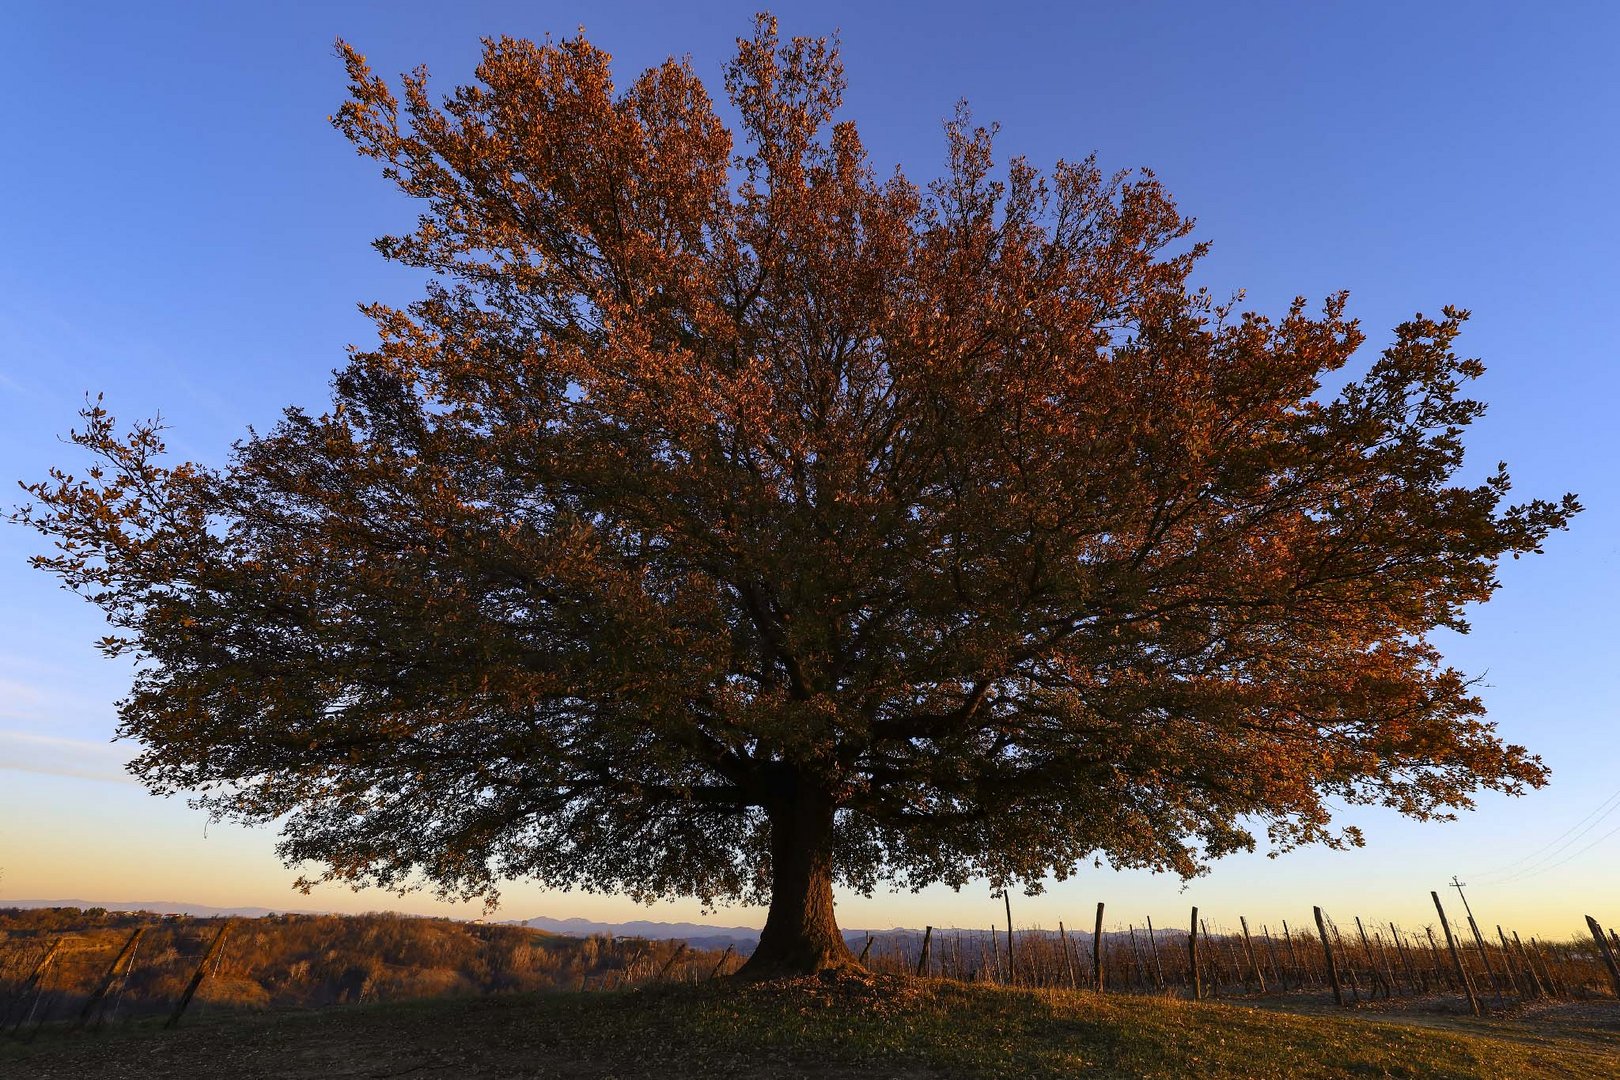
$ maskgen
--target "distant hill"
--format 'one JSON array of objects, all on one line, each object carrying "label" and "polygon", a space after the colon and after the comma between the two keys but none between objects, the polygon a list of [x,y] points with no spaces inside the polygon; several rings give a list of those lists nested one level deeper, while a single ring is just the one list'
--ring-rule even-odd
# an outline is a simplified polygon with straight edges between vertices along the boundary
[{"label": "distant hill", "polygon": [[641,920],[612,923],[576,918],[561,919],[543,916],[526,919],[513,924],[566,936],[583,938],[598,935],[611,935],[615,937],[636,937],[651,940],[685,941],[691,947],[705,949],[724,949],[729,946],[744,954],[750,953],[757,944],[760,932],[758,928],[739,926],[718,926],[685,922],[664,922]]},{"label": "distant hill", "polygon": [[[561,918],[538,916],[522,920],[500,920],[495,924],[523,927],[572,938],[599,936],[682,942],[697,950],[725,950],[728,946],[745,957],[756,947],[761,929],[753,927],[716,925],[677,921],[633,920],[618,922],[595,921],[579,917]],[[112,912],[146,912],[207,917],[259,918],[271,914],[321,915],[340,914],[328,911],[253,907],[225,908],[171,901],[95,901],[79,899],[41,900],[0,900],[0,909],[76,908],[83,909],[99,908]],[[851,949],[859,953],[871,936],[876,954],[895,949],[914,949],[923,929],[896,927],[882,930],[847,928],[842,932]],[[974,942],[990,939],[991,931],[968,928],[936,928],[936,932]],[[1091,934],[1085,930],[1069,930],[1069,940],[1089,946]],[[1019,928],[1020,936],[1034,935],[1055,938],[1055,932]],[[1104,940],[1123,942],[1129,939],[1124,931],[1107,931]]]},{"label": "distant hill", "polygon": [[[724,950],[729,946],[744,957],[757,946],[760,929],[754,927],[704,924],[678,921],[632,920],[620,922],[595,921],[579,917],[562,918],[539,916],[522,920],[501,920],[496,924],[524,927],[572,938],[606,935],[622,938],[685,942],[689,947],[701,950]],[[0,908],[28,909],[49,908],[98,908],[113,912],[146,912],[204,917],[232,917],[257,918],[270,914],[329,915],[330,911],[252,907],[226,908],[172,901],[96,901],[80,899],[36,900],[0,900]],[[923,929],[896,927],[882,930],[846,928],[843,936],[853,951],[859,953],[871,935],[876,955],[892,949],[914,949]],[[989,930],[936,928],[938,932],[975,942],[989,939]],[[1070,939],[1077,943],[1090,941],[1089,931],[1070,930]],[[1122,930],[1106,932],[1105,940],[1128,940]],[[1044,933],[1020,927],[1020,935]],[[1055,932],[1046,931],[1044,936],[1053,937]]]},{"label": "distant hill", "polygon": [[228,1009],[317,1006],[499,992],[597,988],[710,978],[741,963],[734,954],[687,948],[675,942],[561,936],[536,928],[390,914],[342,915],[279,914],[266,916],[159,914],[153,909],[188,905],[137,904],[132,912],[111,911],[104,905],[0,906],[0,1015],[17,1003],[35,969],[47,972],[34,1002],[43,1015],[64,1018],[81,1006],[120,950],[141,935],[112,1006],[123,1017],[160,1011],[173,1005],[222,930],[221,946],[197,996],[199,1006]]},{"label": "distant hill", "polygon": [[257,918],[272,914],[333,914],[329,912],[284,908],[244,907],[228,908],[172,901],[116,901],[73,899],[0,899],[0,909],[76,908],[81,910],[100,909],[112,912],[147,912],[166,915],[187,915],[197,917],[230,917]]},{"label": "distant hill", "polygon": [[[684,942],[691,948],[702,950],[723,950],[730,947],[743,956],[751,953],[758,941],[760,928],[646,920],[607,922],[576,918],[536,917],[524,920],[506,920],[499,924],[524,927],[573,938],[609,935],[615,937]],[[74,899],[0,899],[0,908],[30,910],[52,908],[89,910],[99,909],[111,912],[149,912],[161,915],[184,915],[201,918],[261,918],[271,914],[322,915],[337,914],[329,911],[246,907],[221,907],[174,901],[117,901]],[[881,944],[890,940],[912,940],[921,935],[921,929],[896,928],[884,930],[845,929],[845,939],[858,953],[870,933]]]},{"label": "distant hill", "polygon": [[[667,922],[640,920],[613,923],[574,918],[562,919],[540,916],[512,924],[570,937],[588,937],[594,935],[643,938],[652,941],[669,940],[686,942],[692,948],[714,950],[730,947],[746,956],[755,948],[761,931],[757,928],[741,926],[721,926],[683,922]],[[881,946],[901,941],[913,945],[923,932],[919,929],[894,928],[885,930],[844,929],[844,938],[856,953],[863,948],[869,935]]]}]

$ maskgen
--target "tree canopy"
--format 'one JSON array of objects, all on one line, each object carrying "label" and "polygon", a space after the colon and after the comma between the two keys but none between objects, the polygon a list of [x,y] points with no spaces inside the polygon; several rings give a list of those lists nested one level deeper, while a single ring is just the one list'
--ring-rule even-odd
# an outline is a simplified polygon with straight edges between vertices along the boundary
[{"label": "tree canopy", "polygon": [[1467,676],[1448,665],[1430,639],[1495,591],[1500,557],[1534,551],[1579,508],[1573,497],[1509,505],[1506,470],[1463,484],[1463,432],[1484,408],[1462,390],[1483,368],[1453,351],[1466,312],[1412,318],[1370,359],[1342,294],[1268,318],[1194,288],[1192,227],[1151,173],[1108,175],[1093,162],[995,161],[992,132],[961,111],[946,125],[944,173],[924,186],[875,167],[839,108],[845,80],[835,43],[779,36],[763,17],[725,72],[731,128],[690,65],[673,59],[616,88],[608,55],[587,41],[487,40],[475,81],[439,99],[420,69],[393,87],[341,42],[352,91],[333,123],[421,208],[415,228],[376,241],[383,257],[426,272],[422,297],[404,308],[369,305],[379,336],[336,373],[330,410],[288,409],[273,430],[248,433],[221,467],[168,461],[157,424],[123,430],[97,400],[73,438],[96,457],[84,476],[55,470],[15,515],[55,541],[36,562],[104,608],[114,627],[102,650],[138,658],[119,733],[144,746],[131,768],[154,792],[193,791],[218,815],[284,825],[280,851],[338,881],[491,896],[502,878],[657,896],[770,899],[756,970],[845,964],[830,888],[1039,882],[1093,860],[1187,874],[1236,849],[1359,842],[1330,819],[1329,800],[1388,806],[1417,819],[1449,814],[1481,787],[1516,792],[1545,778],[1539,759],[1497,737]]}]

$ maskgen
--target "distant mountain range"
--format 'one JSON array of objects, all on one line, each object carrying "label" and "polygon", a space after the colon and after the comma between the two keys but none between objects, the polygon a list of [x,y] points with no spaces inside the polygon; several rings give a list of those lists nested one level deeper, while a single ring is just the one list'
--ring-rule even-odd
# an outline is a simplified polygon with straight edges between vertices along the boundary
[{"label": "distant mountain range", "polygon": [[[697,949],[725,949],[728,945],[745,954],[751,952],[758,942],[760,928],[646,920],[606,922],[577,918],[557,918],[540,916],[524,920],[509,920],[510,925],[519,925],[559,935],[581,938],[596,935],[684,941]],[[256,918],[271,914],[333,914],[332,912],[254,907],[220,907],[171,901],[111,901],[76,899],[0,899],[0,908],[101,908],[111,911],[141,911],[202,917],[231,917]],[[880,941],[889,938],[915,938],[922,931],[899,928],[881,931],[845,929],[846,940],[857,950],[863,946],[869,932]]]},{"label": "distant mountain range", "polygon": [[7,908],[31,909],[60,907],[85,909],[96,908],[120,912],[146,912],[204,917],[231,917],[256,918],[272,914],[330,914],[330,912],[283,908],[241,907],[229,908],[170,901],[110,901],[75,899],[0,899],[0,909]]},{"label": "distant mountain range", "polygon": [[[753,951],[761,931],[754,927],[646,920],[606,922],[585,919],[539,916],[524,920],[508,920],[507,925],[519,925],[557,935],[583,938],[593,935],[683,941],[693,948],[722,950],[729,946],[745,956]],[[102,908],[112,911],[147,911],[159,914],[179,914],[203,917],[233,916],[254,919],[271,913],[316,915],[334,912],[254,907],[227,908],[170,901],[97,901],[78,899],[32,900],[0,900],[0,908],[40,908],[47,907]],[[898,927],[884,930],[844,929],[845,940],[856,953],[862,950],[870,934],[878,954],[886,950],[914,948],[922,930]],[[941,929],[942,933],[972,941],[989,937],[989,931],[970,929]],[[1089,942],[1091,935],[1085,931],[1070,931],[1070,938],[1077,943]],[[1033,933],[1054,936],[1051,931],[1020,930],[1021,936]],[[1104,937],[1124,939],[1123,932],[1109,930]]]},{"label": "distant mountain range", "polygon": [[685,922],[665,922],[640,920],[612,923],[594,921],[576,917],[563,919],[540,916],[528,920],[514,921],[515,925],[521,925],[564,936],[583,937],[594,935],[611,935],[615,937],[639,937],[651,940],[681,940],[696,948],[707,949],[732,947],[742,953],[751,952],[757,943],[761,931],[757,928],[738,926],[718,926]]},{"label": "distant mountain range", "polygon": [[[578,937],[597,935],[683,941],[696,949],[723,949],[729,946],[744,955],[751,953],[758,943],[760,929],[751,927],[640,920],[612,923],[575,918],[561,919],[542,916],[513,923],[559,935]],[[897,927],[883,930],[843,929],[843,937],[852,950],[858,953],[866,946],[869,936],[878,951],[914,948],[923,930]],[[951,930],[952,934],[964,935],[971,939],[985,935],[985,931]]]}]

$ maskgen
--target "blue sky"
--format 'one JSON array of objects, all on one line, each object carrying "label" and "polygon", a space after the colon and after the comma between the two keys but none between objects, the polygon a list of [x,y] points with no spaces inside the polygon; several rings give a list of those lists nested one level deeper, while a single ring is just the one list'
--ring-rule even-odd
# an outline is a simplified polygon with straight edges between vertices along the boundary
[{"label": "blue sky", "polygon": [[[1490,369],[1476,390],[1492,407],[1470,438],[1473,470],[1507,459],[1524,496],[1579,492],[1588,509],[1544,556],[1504,566],[1502,594],[1475,614],[1476,633],[1441,643],[1460,667],[1486,676],[1485,697],[1505,736],[1542,754],[1553,770],[1552,786],[1519,801],[1490,797],[1456,825],[1418,825],[1366,812],[1367,850],[1230,859],[1184,890],[1176,879],[1095,870],[1019,906],[1020,919],[1052,925],[1103,898],[1120,917],[1178,921],[1192,902],[1224,919],[1306,919],[1311,904],[1422,923],[1430,890],[1461,873],[1483,921],[1574,934],[1585,911],[1620,922],[1620,809],[1572,838],[1564,835],[1620,789],[1614,765],[1620,643],[1620,436],[1610,414],[1620,399],[1614,347],[1620,88],[1610,53],[1620,15],[1610,4],[1171,4],[780,4],[784,33],[841,33],[850,83],[847,105],[876,161],[926,179],[942,161],[941,123],[959,98],[1002,127],[1000,146],[1042,164],[1095,151],[1105,167],[1153,167],[1214,246],[1198,277],[1220,294],[1241,288],[1259,311],[1346,287],[1375,349],[1399,319],[1452,302],[1475,311],[1462,346]],[[12,9],[0,45],[0,122],[8,152],[0,178],[0,480],[32,479],[72,456],[58,443],[85,392],[103,392],[119,416],[166,416],[178,454],[214,462],[250,424],[267,425],[285,404],[319,405],[346,343],[370,340],[356,303],[412,296],[412,278],[382,263],[367,244],[414,213],[326,123],[345,87],[331,41],[347,37],[388,74],[427,62],[444,89],[470,76],[481,34],[569,35],[580,25],[615,56],[623,80],[669,54],[687,54],[712,86],[756,4],[346,3],[245,5],[26,3]],[[266,833],[205,826],[180,800],[158,800],[118,777],[129,748],[109,744],[126,673],[93,653],[99,616],[23,565],[36,539],[9,525],[0,538],[0,897],[158,898],[267,906],[443,910],[424,897],[293,895]],[[841,899],[844,925],[982,924],[998,911],[983,889]],[[650,915],[617,898],[561,896],[514,884],[507,914]],[[690,917],[696,905],[669,904],[649,917]],[[758,922],[759,912],[735,908],[718,921]]]}]

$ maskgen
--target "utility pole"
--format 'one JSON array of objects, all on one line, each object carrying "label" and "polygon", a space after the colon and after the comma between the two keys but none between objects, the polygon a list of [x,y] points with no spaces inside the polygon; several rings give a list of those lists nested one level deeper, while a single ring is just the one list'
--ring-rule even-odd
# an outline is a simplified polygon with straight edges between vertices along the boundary
[{"label": "utility pole", "polygon": [[1455,874],[1449,884],[1459,892],[1459,896],[1465,907],[1465,912],[1472,923],[1473,920],[1472,913],[1463,890],[1466,884],[1459,881]]},{"label": "utility pole", "polygon": [[1484,942],[1463,890],[1466,884],[1459,881],[1455,874],[1450,884],[1457,890],[1465,908],[1466,916],[1480,956],[1492,986],[1493,996],[1500,998],[1500,988],[1488,956]]}]

